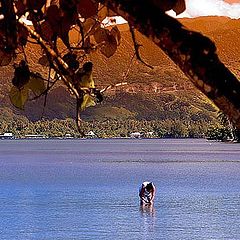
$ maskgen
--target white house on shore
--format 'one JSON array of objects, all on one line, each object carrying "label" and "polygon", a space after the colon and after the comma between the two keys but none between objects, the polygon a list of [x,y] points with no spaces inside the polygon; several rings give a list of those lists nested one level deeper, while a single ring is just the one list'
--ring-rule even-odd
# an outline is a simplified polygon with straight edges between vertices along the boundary
[{"label": "white house on shore", "polygon": [[13,133],[9,132],[5,133],[1,135],[0,134],[0,139],[14,139],[14,137]]},{"label": "white house on shore", "polygon": [[89,131],[86,135],[87,138],[97,138],[97,136],[93,131]]},{"label": "white house on shore", "polygon": [[132,132],[134,133],[130,133],[130,137],[133,138],[141,138],[142,134],[139,132]]},{"label": "white house on shore", "polygon": [[47,137],[45,135],[37,134],[26,134],[25,137],[27,139],[44,139]]}]

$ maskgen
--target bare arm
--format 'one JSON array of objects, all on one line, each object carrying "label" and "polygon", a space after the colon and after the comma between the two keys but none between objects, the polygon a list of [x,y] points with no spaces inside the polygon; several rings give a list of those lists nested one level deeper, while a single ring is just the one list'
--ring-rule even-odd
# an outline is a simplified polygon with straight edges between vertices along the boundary
[{"label": "bare arm", "polygon": [[142,201],[146,202],[145,198],[144,200],[144,195],[145,189],[142,185],[140,192],[139,190],[139,196]]},{"label": "bare arm", "polygon": [[151,201],[153,201],[155,197],[156,191],[156,189],[154,185],[152,191]]}]

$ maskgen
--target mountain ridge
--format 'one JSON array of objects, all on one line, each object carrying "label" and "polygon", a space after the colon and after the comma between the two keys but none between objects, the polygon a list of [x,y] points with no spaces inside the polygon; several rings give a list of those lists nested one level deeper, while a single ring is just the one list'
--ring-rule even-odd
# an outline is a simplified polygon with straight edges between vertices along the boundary
[{"label": "mountain ridge", "polygon": [[[127,25],[120,25],[122,41],[115,55],[108,59],[103,56],[98,51],[91,53],[88,60],[92,61],[94,65],[93,75],[97,87],[101,88],[123,82],[129,83],[123,87],[113,88],[107,92],[103,104],[86,110],[83,114],[83,119],[89,120],[98,118],[97,114],[101,113],[101,120],[105,112],[114,109],[113,117],[118,117],[118,109],[124,110],[122,115],[127,114],[130,118],[145,119],[164,119],[172,117],[182,118],[182,114],[177,110],[179,103],[183,113],[193,117],[197,110],[208,121],[214,121],[217,110],[193,85],[172,61],[157,47],[148,39],[139,33],[136,34],[138,43],[142,45],[140,52],[143,59],[155,68],[150,69],[135,59],[131,62],[134,51],[132,39]],[[224,17],[201,17],[194,19],[178,19],[183,25],[192,30],[201,32],[212,39],[216,44],[220,58],[233,73],[238,74],[240,45],[238,39],[240,31],[240,20],[234,20]],[[43,98],[28,103],[24,111],[17,110],[10,103],[7,93],[10,88],[12,73],[9,66],[1,69],[0,81],[2,85],[0,92],[0,109],[7,109],[14,114],[25,116],[31,120],[35,121],[42,117],[49,119],[57,118],[62,119],[75,117],[75,100],[72,98],[64,87],[58,86],[48,94],[47,105],[43,112]],[[39,47],[31,45],[27,48],[31,69],[47,75],[47,70],[35,61],[41,56],[41,51]],[[172,109],[168,108],[171,104]]]}]

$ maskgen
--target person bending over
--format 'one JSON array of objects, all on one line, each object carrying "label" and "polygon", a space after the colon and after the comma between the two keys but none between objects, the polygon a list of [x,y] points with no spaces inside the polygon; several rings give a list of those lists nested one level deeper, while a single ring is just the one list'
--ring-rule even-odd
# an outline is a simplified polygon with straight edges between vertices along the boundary
[{"label": "person bending over", "polygon": [[146,204],[152,204],[155,196],[156,189],[153,183],[154,182],[143,182],[139,190],[140,203],[141,205]]}]

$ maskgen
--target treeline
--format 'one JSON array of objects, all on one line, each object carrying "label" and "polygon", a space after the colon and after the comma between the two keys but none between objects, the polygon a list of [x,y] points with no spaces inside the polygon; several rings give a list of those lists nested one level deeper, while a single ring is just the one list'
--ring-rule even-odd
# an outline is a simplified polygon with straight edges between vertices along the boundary
[{"label": "treeline", "polygon": [[[82,129],[86,134],[92,131],[97,137],[102,138],[125,137],[129,137],[133,132],[140,132],[142,137],[173,138],[200,138],[204,137],[214,139],[219,139],[223,127],[219,123],[215,123],[204,121],[192,121],[184,122],[177,120],[153,120],[149,121],[143,120],[132,120],[128,119],[124,120],[111,120],[95,121],[97,120],[89,121],[83,121],[82,125]],[[22,138],[26,135],[33,134],[43,135],[47,137],[60,137],[71,136],[75,138],[81,137],[77,130],[75,121],[72,119],[61,120],[57,119],[53,120],[44,120],[33,122],[24,117],[19,116],[14,119],[0,119],[0,134],[11,132],[18,138]]]}]

